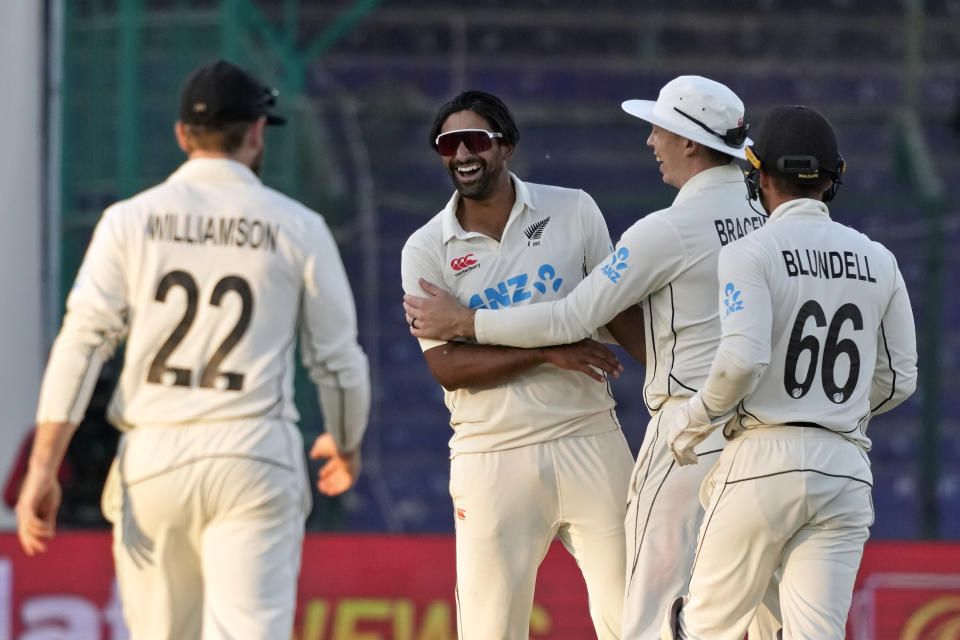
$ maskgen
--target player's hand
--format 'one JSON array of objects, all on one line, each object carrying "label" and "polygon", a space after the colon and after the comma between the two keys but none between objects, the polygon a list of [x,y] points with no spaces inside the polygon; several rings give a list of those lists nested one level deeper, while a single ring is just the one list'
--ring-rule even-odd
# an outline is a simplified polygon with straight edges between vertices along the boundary
[{"label": "player's hand", "polygon": [[423,298],[409,294],[405,295],[403,304],[411,334],[419,338],[426,338],[442,340],[449,340],[459,336],[466,337],[474,337],[474,310],[465,307],[455,298],[441,288],[421,278],[418,283],[428,296]]},{"label": "player's hand", "polygon": [[699,459],[693,448],[702,442],[717,428],[725,424],[729,419],[732,412],[716,417],[711,417],[702,401],[699,391],[686,402],[672,410],[666,416],[666,431],[668,445],[676,461],[680,465],[696,464]]},{"label": "player's hand", "polygon": [[18,538],[25,553],[30,556],[46,551],[47,544],[44,540],[52,539],[55,534],[57,512],[61,503],[62,491],[54,471],[32,466],[25,477],[15,509],[17,520],[17,528]]},{"label": "player's hand", "polygon": [[603,383],[606,379],[604,373],[615,378],[618,377],[623,368],[614,353],[603,344],[591,339],[585,339],[575,343],[542,348],[546,361],[560,368],[582,372],[597,381]]},{"label": "player's hand", "polygon": [[317,486],[320,492],[330,496],[340,495],[352,487],[359,475],[361,468],[361,457],[359,447],[355,452],[340,453],[330,433],[324,433],[317,437],[309,453],[310,459],[325,459],[329,460],[319,469]]},{"label": "player's hand", "polygon": [[670,411],[667,417],[667,440],[669,448],[678,465],[683,466],[698,463],[698,457],[694,450],[695,445],[702,441],[707,436],[699,434],[704,425],[692,425],[689,413],[689,401]]}]

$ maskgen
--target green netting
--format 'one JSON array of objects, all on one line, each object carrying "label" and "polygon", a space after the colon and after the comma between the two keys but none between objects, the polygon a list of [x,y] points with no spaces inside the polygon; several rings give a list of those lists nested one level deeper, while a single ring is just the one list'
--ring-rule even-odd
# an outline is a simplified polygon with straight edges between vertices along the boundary
[{"label": "green netting", "polygon": [[[283,27],[269,20],[253,0],[68,0],[64,2],[61,179],[61,241],[59,287],[60,312],[94,228],[105,207],[160,182],[185,159],[173,135],[182,80],[197,66],[223,56],[245,67],[280,90],[282,111],[290,117],[288,126],[269,129],[264,182],[322,212],[334,230],[345,221],[345,184],[337,158],[317,150],[330,147],[330,134],[323,126],[325,103],[302,96],[306,59],[318,57],[376,2],[359,2],[316,41],[311,52],[298,52],[298,0],[284,0]],[[71,450],[84,450],[73,458],[85,461],[77,474],[86,479],[74,484],[71,502],[81,506],[65,519],[79,525],[99,523],[96,506],[103,473],[112,455],[111,438],[115,436],[102,417],[119,369],[119,357],[105,367],[85,423]],[[307,436],[312,436],[320,423],[316,392],[298,362],[295,395]],[[334,527],[341,511],[336,503],[319,502],[312,519]]]}]

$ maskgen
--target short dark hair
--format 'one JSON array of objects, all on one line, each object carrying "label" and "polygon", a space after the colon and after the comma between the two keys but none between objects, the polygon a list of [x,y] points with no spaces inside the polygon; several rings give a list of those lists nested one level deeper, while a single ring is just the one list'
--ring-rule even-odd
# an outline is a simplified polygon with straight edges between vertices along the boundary
[{"label": "short dark hair", "polygon": [[780,193],[797,198],[809,198],[817,200],[821,200],[824,194],[830,187],[834,179],[823,171],[817,179],[810,179],[800,182],[795,175],[783,173],[774,168],[770,170],[764,168],[764,170],[772,180]]},{"label": "short dark hair", "polygon": [[501,144],[512,146],[516,146],[519,140],[519,131],[512,115],[504,102],[497,97],[489,93],[477,90],[468,90],[462,92],[442,105],[436,114],[430,131],[429,144],[435,149],[435,142],[444,122],[451,114],[467,110],[472,111],[486,119],[494,132],[502,133]]},{"label": "short dark hair", "polygon": [[734,161],[734,157],[724,152],[702,144],[700,145],[704,150],[708,158],[715,164],[720,165],[729,164]]},{"label": "short dark hair", "polygon": [[185,134],[194,147],[200,150],[230,154],[234,154],[242,147],[245,135],[254,123],[250,122],[230,122],[216,125],[183,124]]}]

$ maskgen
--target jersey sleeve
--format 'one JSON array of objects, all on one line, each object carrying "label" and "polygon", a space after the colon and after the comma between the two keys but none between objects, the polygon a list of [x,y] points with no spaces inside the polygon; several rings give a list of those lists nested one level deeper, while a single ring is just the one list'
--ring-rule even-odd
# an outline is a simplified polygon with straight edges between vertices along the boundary
[{"label": "jersey sleeve", "polygon": [[747,242],[737,245],[731,245],[721,250],[718,260],[718,278],[719,290],[718,301],[721,326],[721,341],[726,343],[732,352],[738,354],[744,364],[769,364],[771,356],[771,342],[773,314],[771,294],[766,274],[768,270],[761,252],[755,251]]},{"label": "jersey sleeve", "polygon": [[[419,279],[422,278],[442,288],[444,281],[439,261],[421,247],[417,246],[411,237],[402,250],[401,257],[401,268],[402,286],[405,293],[422,297],[429,296],[419,285]],[[446,343],[446,341],[421,338],[419,344],[423,352]]]},{"label": "jersey sleeve", "polygon": [[893,409],[913,393],[917,383],[917,356],[915,326],[909,297],[900,270],[894,264],[895,274],[895,283],[890,301],[882,319],[878,337],[877,360],[869,398],[872,414],[878,414]]},{"label": "jersey sleeve", "polygon": [[[581,190],[580,217],[583,226],[584,250],[584,277],[588,274],[592,269],[610,257],[613,247],[606,222],[598,206],[590,195]],[[596,328],[597,334],[596,339],[604,343],[615,344],[616,340],[610,333],[604,325]]]},{"label": "jersey sleeve", "polygon": [[495,310],[477,310],[475,317],[475,334],[479,343],[529,347],[571,343],[590,336],[597,328],[607,324],[617,314],[670,282],[685,266],[687,252],[674,226],[659,216],[651,215],[636,223],[625,233],[616,247],[564,298],[554,301]]},{"label": "jersey sleeve", "polygon": [[41,386],[36,419],[38,423],[80,423],[84,415],[103,363],[111,357],[117,345],[126,334],[128,317],[127,281],[124,268],[124,246],[121,212],[116,205],[105,212],[95,229],[83,261],[68,298],[62,327],[53,345]]},{"label": "jersey sleeve", "polygon": [[354,300],[346,273],[336,244],[323,219],[318,216],[305,243],[309,250],[304,266],[304,289],[301,307],[301,349],[304,365],[318,388],[326,431],[331,434],[340,451],[353,451],[360,445],[367,426],[370,403],[370,385],[367,359],[357,341],[357,320]]},{"label": "jersey sleeve", "polygon": [[772,301],[762,257],[749,249],[747,242],[721,249],[718,265],[719,299],[719,313],[721,321],[721,340],[708,377],[701,390],[701,398],[710,415],[721,415],[732,409],[744,397],[753,391],[764,368],[770,363],[771,354]]}]

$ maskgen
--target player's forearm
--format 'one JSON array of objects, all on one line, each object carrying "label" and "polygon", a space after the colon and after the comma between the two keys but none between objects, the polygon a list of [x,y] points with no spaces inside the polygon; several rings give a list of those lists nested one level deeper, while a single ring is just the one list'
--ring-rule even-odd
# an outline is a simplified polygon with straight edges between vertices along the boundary
[{"label": "player's forearm", "polygon": [[617,342],[622,347],[638,362],[645,364],[645,334],[642,308],[638,305],[632,305],[619,314],[605,326]]},{"label": "player's forearm", "polygon": [[572,312],[566,313],[573,308],[566,299],[556,301],[533,304],[497,310],[477,309],[474,321],[475,337],[479,343],[529,348],[572,343],[591,336],[596,328],[606,322],[601,322],[592,326],[583,325]]},{"label": "player's forearm", "polygon": [[93,305],[79,303],[80,294],[72,295],[71,303],[62,327],[53,345],[41,386],[36,418],[37,423],[73,422],[78,425],[82,420],[103,364],[113,353],[125,329],[120,316],[102,312]]},{"label": "player's forearm", "polygon": [[[355,450],[360,445],[367,426],[371,396],[368,359],[354,339],[354,335],[348,332],[339,339],[340,348],[330,354],[328,344],[311,342],[308,336],[301,340],[303,363],[318,390],[326,430],[331,434],[339,450],[346,452]],[[325,353],[322,359],[317,353]]]},{"label": "player's forearm", "polygon": [[76,423],[66,422],[58,423],[42,423],[37,425],[29,462],[30,467],[55,474],[61,465],[70,441],[77,427]]},{"label": "player's forearm", "polygon": [[876,364],[869,397],[872,414],[878,414],[888,411],[899,405],[915,391],[917,382],[917,357],[916,336],[912,311],[902,278],[898,271],[897,280],[899,287],[889,305],[880,327]]},{"label": "player's forearm", "polygon": [[746,363],[735,356],[735,348],[722,343],[719,347],[707,379],[700,391],[700,397],[710,418],[721,416],[732,410],[738,402],[754,390],[766,365],[758,362]]},{"label": "player's forearm", "polygon": [[370,401],[370,385],[365,381],[359,385],[347,388],[322,385],[318,387],[325,429],[332,437],[340,453],[347,456],[359,449],[368,424]]},{"label": "player's forearm", "polygon": [[431,349],[424,354],[431,372],[436,380],[445,388],[449,390],[471,387],[491,387],[508,381],[523,372],[547,362],[546,355],[542,349],[527,349],[451,342]]},{"label": "player's forearm", "polygon": [[914,393],[917,383],[917,363],[915,342],[910,342],[907,348],[888,339],[881,324],[881,333],[887,341],[879,352],[869,395],[871,411],[874,415],[886,412],[896,407]]}]

